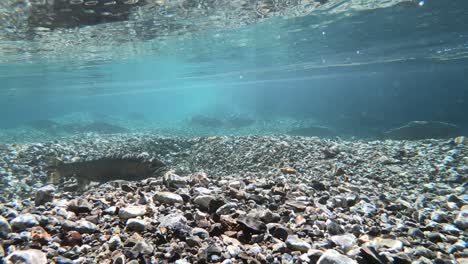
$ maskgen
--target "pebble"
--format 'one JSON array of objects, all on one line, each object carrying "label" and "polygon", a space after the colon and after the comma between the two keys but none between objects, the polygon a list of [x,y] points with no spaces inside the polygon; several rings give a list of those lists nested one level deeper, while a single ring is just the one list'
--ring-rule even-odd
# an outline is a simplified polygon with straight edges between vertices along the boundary
[{"label": "pebble", "polygon": [[318,264],[356,264],[358,263],[354,260],[346,256],[341,254],[337,251],[332,249],[327,249],[319,259],[317,263]]},{"label": "pebble", "polygon": [[126,225],[126,229],[129,231],[143,232],[145,229],[145,221],[140,219],[130,218],[132,219],[128,219]]},{"label": "pebble", "polygon": [[93,208],[93,204],[89,202],[85,199],[81,198],[77,198],[70,201],[67,208],[68,210],[78,214],[79,213],[86,213],[90,212]]},{"label": "pebble", "polygon": [[139,216],[142,216],[146,214],[146,206],[140,205],[142,206],[128,206],[120,209],[118,214],[120,218],[125,219],[135,218]]},{"label": "pebble", "polygon": [[123,245],[121,238],[117,235],[114,235],[109,239],[108,243],[110,251],[111,250],[115,250],[121,248]]},{"label": "pebble", "polygon": [[54,197],[54,194],[56,191],[55,187],[52,185],[47,185],[38,189],[35,195],[35,205],[37,206],[42,205],[48,202],[52,202]]},{"label": "pebble", "polygon": [[12,231],[12,229],[8,221],[4,217],[0,215],[0,238],[6,239],[8,236]]},{"label": "pebble", "polygon": [[468,205],[463,205],[459,213],[457,215],[454,222],[455,225],[462,230],[467,230],[468,228]]},{"label": "pebble", "polygon": [[356,237],[352,234],[346,234],[342,235],[337,235],[333,236],[330,238],[332,242],[344,249],[347,249],[356,246],[356,241],[357,243]]},{"label": "pebble", "polygon": [[35,264],[47,264],[47,255],[43,252],[39,250],[35,249],[29,249],[27,250],[21,250],[15,251],[8,255],[6,258],[7,263],[16,263]]},{"label": "pebble", "polygon": [[299,237],[295,235],[291,235],[286,239],[286,243],[287,247],[294,251],[295,250],[301,251],[302,252],[306,252],[310,249],[312,248],[310,244],[305,241],[298,238]]},{"label": "pebble", "polygon": [[39,223],[37,219],[37,216],[32,214],[24,214],[18,216],[12,220],[11,221],[11,226],[14,230],[23,231],[30,227],[37,226],[39,225]]},{"label": "pebble", "polygon": [[179,195],[174,193],[168,192],[156,192],[154,196],[153,197],[154,200],[162,203],[171,204],[169,205],[177,204],[177,203],[181,204],[183,203],[183,199],[182,196]]}]

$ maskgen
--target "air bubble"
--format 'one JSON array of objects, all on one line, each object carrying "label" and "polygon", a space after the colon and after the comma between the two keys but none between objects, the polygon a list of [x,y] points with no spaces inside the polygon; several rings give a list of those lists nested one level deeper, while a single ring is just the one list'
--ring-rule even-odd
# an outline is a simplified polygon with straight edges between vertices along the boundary
[{"label": "air bubble", "polygon": [[81,0],[70,0],[70,4],[74,5],[78,5],[83,3],[85,1]]},{"label": "air bubble", "polygon": [[111,2],[107,2],[103,4],[104,6],[115,5],[116,3],[116,1],[109,1]]}]

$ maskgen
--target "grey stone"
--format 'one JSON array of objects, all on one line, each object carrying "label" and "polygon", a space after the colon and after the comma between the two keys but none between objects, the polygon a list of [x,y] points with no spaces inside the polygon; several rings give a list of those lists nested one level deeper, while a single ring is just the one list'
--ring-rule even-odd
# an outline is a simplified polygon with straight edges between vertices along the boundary
[{"label": "grey stone", "polygon": [[123,219],[125,219],[136,218],[136,217],[145,215],[146,211],[146,206],[142,206],[144,205],[140,206],[128,206],[120,209],[119,212],[119,217]]},{"label": "grey stone", "polygon": [[47,185],[38,189],[35,195],[35,205],[37,206],[42,205],[48,202],[52,202],[53,200],[54,195],[55,191],[56,191],[54,186],[52,185]]},{"label": "grey stone", "polygon": [[356,244],[356,237],[352,234],[345,234],[343,235],[337,235],[333,236],[330,238],[332,242],[344,249],[347,249],[355,246]]},{"label": "grey stone", "polygon": [[145,221],[143,220],[132,218],[130,219],[128,219],[126,225],[126,229],[129,231],[143,232],[145,229]]},{"label": "grey stone", "polygon": [[75,222],[75,226],[74,230],[75,230],[81,233],[93,233],[100,232],[100,230],[98,226],[86,220],[78,220],[80,221]]},{"label": "grey stone", "polygon": [[203,209],[208,210],[210,207],[210,203],[214,198],[213,196],[209,195],[200,195],[196,197],[195,198],[193,202],[198,205]]},{"label": "grey stone", "polygon": [[77,213],[85,213],[90,212],[93,208],[93,204],[89,202],[85,199],[81,198],[77,198],[70,201],[67,208],[68,210]]},{"label": "grey stone", "polygon": [[34,264],[47,264],[47,257],[46,253],[36,249],[30,249],[26,250],[21,250],[15,251],[8,255],[6,259],[7,263],[13,263]]},{"label": "grey stone", "polygon": [[110,251],[111,250],[115,250],[123,246],[123,244],[121,240],[120,236],[116,235],[114,235],[109,239],[108,243]]},{"label": "grey stone", "polygon": [[10,234],[12,231],[12,229],[9,223],[4,217],[0,215],[0,238],[2,238],[6,239],[9,233]]},{"label": "grey stone", "polygon": [[323,255],[318,260],[317,264],[356,264],[358,263],[354,260],[346,256],[341,254],[335,250],[331,249],[325,251]]},{"label": "grey stone", "polygon": [[464,205],[461,209],[459,213],[457,215],[454,224],[459,228],[462,230],[464,230],[468,229],[468,205]]},{"label": "grey stone", "polygon": [[291,235],[287,237],[286,244],[292,251],[297,250],[303,252],[307,252],[310,248],[311,250],[311,245],[305,241],[300,239],[295,235]]},{"label": "grey stone", "polygon": [[344,231],[342,227],[334,221],[328,220],[327,219],[326,228],[329,234],[333,236],[334,235],[339,235],[344,233]]},{"label": "grey stone", "polygon": [[156,192],[154,196],[153,197],[154,200],[159,202],[173,205],[174,204],[179,203],[183,203],[183,199],[182,196],[179,195],[174,193],[168,192]]},{"label": "grey stone", "polygon": [[193,227],[191,234],[192,232],[192,235],[200,237],[201,239],[205,239],[209,237],[209,232],[202,228],[195,227],[194,229]]},{"label": "grey stone", "polygon": [[11,221],[11,227],[16,230],[20,231],[24,231],[27,228],[40,225],[39,224],[39,223],[36,216],[32,214],[24,214],[18,216]]}]

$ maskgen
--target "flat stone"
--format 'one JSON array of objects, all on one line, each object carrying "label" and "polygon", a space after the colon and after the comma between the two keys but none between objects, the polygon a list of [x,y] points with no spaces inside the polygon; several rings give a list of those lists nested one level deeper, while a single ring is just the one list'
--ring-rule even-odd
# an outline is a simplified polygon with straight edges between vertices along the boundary
[{"label": "flat stone", "polygon": [[6,259],[7,263],[13,263],[34,264],[47,264],[47,257],[46,253],[36,249],[30,249],[26,250],[21,250],[15,251],[8,255]]},{"label": "flat stone", "polygon": [[358,263],[354,260],[346,256],[341,254],[338,251],[331,249],[325,251],[318,261],[317,264],[356,264]]},{"label": "flat stone", "polygon": [[262,222],[255,219],[255,218],[244,215],[242,215],[238,217],[237,222],[245,227],[247,231],[255,233],[263,233],[267,230],[266,225]]},{"label": "flat stone", "polygon": [[301,239],[300,239],[295,235],[291,235],[287,237],[286,244],[288,247],[289,248],[294,251],[297,250],[303,252],[307,252],[310,248],[311,250],[311,245],[305,241]]},{"label": "flat stone", "polygon": [[93,233],[100,232],[100,230],[98,226],[93,223],[86,220],[78,220],[78,221],[74,223],[76,224],[74,230],[75,230],[81,233]]},{"label": "flat stone", "polygon": [[343,235],[337,235],[333,236],[330,238],[332,242],[344,249],[347,249],[355,246],[356,244],[356,237],[352,234],[345,234]]},{"label": "flat stone", "polygon": [[128,219],[126,225],[126,229],[130,231],[143,232],[145,229],[145,221],[140,219],[130,218],[132,219]]},{"label": "flat stone", "polygon": [[193,202],[201,207],[202,209],[207,210],[208,210],[210,206],[210,202],[214,199],[214,197],[210,195],[200,195],[196,197],[195,198]]},{"label": "flat stone", "polygon": [[68,204],[67,210],[77,213],[86,213],[90,212],[93,208],[93,204],[92,204],[85,199],[81,198],[78,198],[71,200]]},{"label": "flat stone", "polygon": [[388,250],[389,251],[394,251],[392,252],[401,251],[403,248],[403,244],[401,241],[387,238],[385,238],[378,237],[371,241],[371,243],[375,245],[380,249],[384,248]]},{"label": "flat stone", "polygon": [[174,205],[172,204],[181,203],[179,204],[183,203],[183,199],[182,196],[179,195],[174,193],[168,192],[156,192],[154,196],[153,197],[154,200],[159,202]]},{"label": "flat stone", "polygon": [[20,215],[15,218],[10,222],[11,226],[14,230],[23,231],[28,228],[31,227],[40,225],[39,224],[39,223],[36,216],[32,214],[22,214],[24,215]]},{"label": "flat stone", "polygon": [[145,215],[146,211],[146,206],[142,206],[144,205],[140,206],[128,206],[120,209],[119,212],[119,217],[123,219],[125,219],[136,218],[136,217]]},{"label": "flat stone", "polygon": [[35,205],[37,206],[42,205],[48,202],[52,202],[53,200],[54,194],[56,190],[54,186],[52,185],[47,185],[40,188],[36,191],[35,198]]},{"label": "flat stone", "polygon": [[6,239],[9,233],[10,234],[12,231],[12,229],[9,223],[4,217],[0,215],[0,238]]}]

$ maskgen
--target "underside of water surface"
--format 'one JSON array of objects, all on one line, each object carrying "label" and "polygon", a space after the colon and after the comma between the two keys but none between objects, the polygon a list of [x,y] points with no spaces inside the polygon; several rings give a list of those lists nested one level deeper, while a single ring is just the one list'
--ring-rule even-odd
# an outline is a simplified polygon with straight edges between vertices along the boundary
[{"label": "underside of water surface", "polygon": [[466,134],[467,84],[465,74],[467,67],[468,32],[466,26],[467,5],[465,1],[344,1],[220,1],[187,0],[175,1],[112,1],[70,0],[42,1],[10,0],[0,3],[0,89],[2,112],[0,137],[3,142],[38,141],[83,133],[112,133],[149,131],[169,135],[214,135],[293,134],[308,136],[377,139],[391,130],[407,126],[414,121],[439,122],[457,126],[457,132],[436,136],[444,138]]}]

